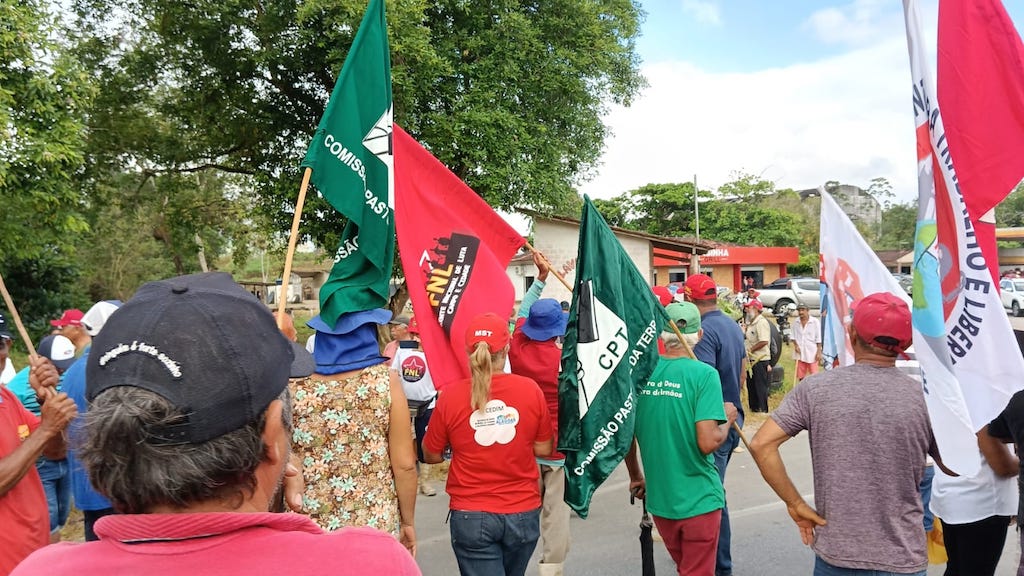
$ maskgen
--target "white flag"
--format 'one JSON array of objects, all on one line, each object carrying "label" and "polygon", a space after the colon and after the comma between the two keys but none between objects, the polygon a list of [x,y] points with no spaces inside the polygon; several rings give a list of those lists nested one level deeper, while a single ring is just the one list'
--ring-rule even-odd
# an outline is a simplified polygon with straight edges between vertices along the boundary
[{"label": "white flag", "polygon": [[868,245],[848,217],[829,193],[820,188],[821,200],[820,243],[821,281],[821,303],[823,334],[823,356],[828,366],[836,360],[841,367],[855,363],[847,331],[851,322],[855,302],[868,295],[880,292],[889,292],[901,298],[910,306],[910,298]]},{"label": "white flag", "polygon": [[913,105],[916,125],[919,190],[918,223],[915,231],[913,309],[914,344],[924,379],[924,389],[933,429],[944,464],[962,476],[975,476],[979,469],[975,433],[1004,409],[1013,393],[1024,387],[1024,362],[977,240],[958,185],[954,165],[946,140],[939,106],[928,69],[921,40],[920,19],[915,0],[904,0],[907,33],[913,82]]}]

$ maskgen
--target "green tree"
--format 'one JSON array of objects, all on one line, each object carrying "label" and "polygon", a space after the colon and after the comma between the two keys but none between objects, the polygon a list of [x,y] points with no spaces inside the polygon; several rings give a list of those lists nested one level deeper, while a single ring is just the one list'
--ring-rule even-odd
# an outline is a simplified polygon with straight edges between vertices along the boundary
[{"label": "green tree", "polygon": [[63,51],[55,39],[61,37],[55,15],[48,11],[48,4],[38,0],[0,0],[0,164],[0,204],[4,217],[0,219],[0,252],[6,261],[38,259],[58,248],[68,248],[74,244],[74,236],[86,228],[78,210],[83,197],[74,177],[83,164],[85,144],[83,116],[95,92],[90,79],[78,62]]},{"label": "green tree", "polygon": [[[256,3],[197,0],[190,2],[77,0],[82,57],[94,68],[110,105],[93,120],[96,147],[113,163],[128,158],[156,173],[215,171],[246,175],[278,229],[288,229],[299,179],[298,165],[349,47],[366,2],[359,0],[272,0]],[[388,5],[396,120],[495,207],[507,209],[524,206],[566,213],[580,205],[573,186],[593,171],[607,131],[600,118],[610,103],[628,104],[642,85],[635,47],[642,12],[633,0],[534,0],[530,2],[393,0]],[[341,219],[316,195],[310,197],[303,231],[324,246],[336,245]]]},{"label": "green tree", "polygon": [[913,242],[917,220],[918,205],[916,200],[904,203],[889,203],[888,207],[882,212],[879,238],[872,244],[875,249],[887,249],[891,250],[902,249],[908,250],[913,249]]}]

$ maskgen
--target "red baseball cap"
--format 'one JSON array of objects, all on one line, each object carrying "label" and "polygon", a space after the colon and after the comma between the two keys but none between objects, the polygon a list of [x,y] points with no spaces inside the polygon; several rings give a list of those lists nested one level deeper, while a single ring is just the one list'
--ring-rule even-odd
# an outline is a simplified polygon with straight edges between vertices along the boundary
[{"label": "red baseball cap", "polygon": [[685,282],[684,287],[684,291],[687,296],[694,300],[708,300],[717,299],[717,286],[711,277],[703,274],[696,274],[688,277]]},{"label": "red baseball cap", "polygon": [[667,287],[661,286],[653,286],[652,291],[658,299],[662,306],[666,306],[673,301],[673,296]]},{"label": "red baseball cap", "polygon": [[77,326],[81,326],[84,313],[78,309],[70,309],[64,311],[60,318],[56,320],[51,320],[50,324],[55,327]]},{"label": "red baseball cap", "polygon": [[866,296],[854,304],[853,325],[859,337],[871,345],[897,353],[902,352],[912,344],[912,318],[910,309],[903,300],[887,291]]},{"label": "red baseball cap", "polygon": [[763,304],[760,300],[751,300],[745,303],[743,307],[753,307],[759,310],[763,310]]},{"label": "red baseball cap", "polygon": [[509,330],[508,321],[493,313],[486,313],[474,317],[467,326],[465,340],[467,351],[472,352],[478,343],[483,342],[487,343],[489,351],[493,354],[503,349],[509,343]]},{"label": "red baseball cap", "polygon": [[414,316],[409,319],[407,332],[411,334],[419,334],[420,332],[418,326],[415,316]]}]

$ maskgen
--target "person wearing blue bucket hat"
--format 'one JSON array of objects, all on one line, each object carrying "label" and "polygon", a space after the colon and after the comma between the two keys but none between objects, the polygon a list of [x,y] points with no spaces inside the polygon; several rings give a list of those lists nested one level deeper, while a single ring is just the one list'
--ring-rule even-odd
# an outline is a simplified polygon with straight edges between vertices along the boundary
[{"label": "person wearing blue bucket hat", "polygon": [[[391,319],[391,311],[377,309],[342,314],[332,326],[317,315],[306,324],[317,331],[313,352],[317,372],[306,378],[293,381],[294,450],[304,462],[305,485],[304,506],[313,520],[329,531],[348,526],[374,526],[395,535],[411,553],[415,554],[416,542],[414,519],[417,478],[409,408],[401,386],[392,384],[389,373],[390,363],[382,353],[377,339],[378,327]],[[336,493],[340,485],[347,485],[346,493],[362,496],[338,499]]]},{"label": "person wearing blue bucket hat", "polygon": [[[537,382],[543,392],[554,430],[554,437],[557,438],[558,405],[558,377],[561,358],[561,339],[565,333],[568,317],[559,301],[551,298],[540,298],[550,271],[542,255],[534,253],[534,262],[538,270],[536,278],[523,299],[512,337],[508,357],[512,373],[530,378]],[[540,576],[560,575],[570,544],[569,523],[571,512],[564,500],[564,455],[554,450],[551,454],[537,458],[541,480],[542,509],[541,514],[541,553],[539,571]]]}]

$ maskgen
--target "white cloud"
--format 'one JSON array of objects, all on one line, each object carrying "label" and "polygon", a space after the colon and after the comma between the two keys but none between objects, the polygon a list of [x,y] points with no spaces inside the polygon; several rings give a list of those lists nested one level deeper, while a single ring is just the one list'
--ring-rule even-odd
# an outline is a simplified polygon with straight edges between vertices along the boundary
[{"label": "white cloud", "polygon": [[682,0],[682,6],[684,11],[694,17],[695,20],[701,23],[713,25],[717,26],[721,25],[721,15],[719,7],[714,1],[708,0]]},{"label": "white cloud", "polygon": [[888,36],[894,28],[899,29],[903,23],[900,12],[893,11],[891,3],[883,0],[854,0],[848,4],[842,6],[823,8],[813,13],[804,23],[803,28],[810,31],[821,41],[831,44],[844,44],[862,46]]},{"label": "white cloud", "polygon": [[[613,107],[605,119],[612,131],[595,178],[579,189],[595,198],[608,198],[648,183],[689,182],[696,174],[700,188],[713,189],[732,179],[734,171],[742,171],[773,180],[778,188],[811,188],[832,180],[866,187],[875,176],[888,178],[899,201],[911,200],[916,194],[916,154],[911,97],[911,79],[903,22],[885,38],[845,53],[810,62],[744,73],[722,73],[705,70],[685,61],[655,63],[642,67],[650,85],[630,108]],[[934,47],[934,32],[925,34],[926,45]],[[929,15],[934,30],[935,12]]]}]

